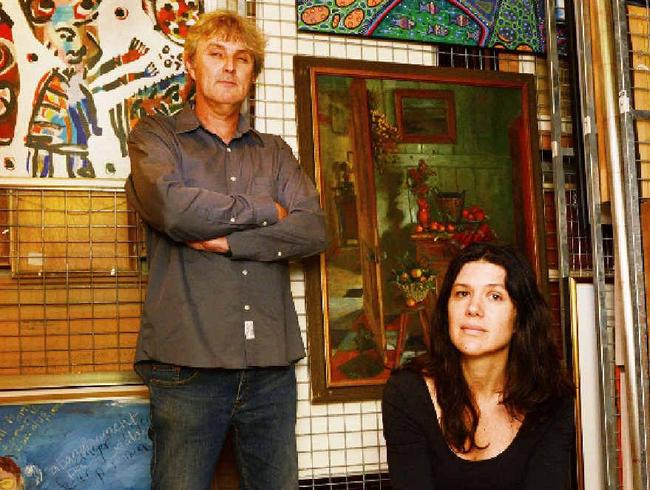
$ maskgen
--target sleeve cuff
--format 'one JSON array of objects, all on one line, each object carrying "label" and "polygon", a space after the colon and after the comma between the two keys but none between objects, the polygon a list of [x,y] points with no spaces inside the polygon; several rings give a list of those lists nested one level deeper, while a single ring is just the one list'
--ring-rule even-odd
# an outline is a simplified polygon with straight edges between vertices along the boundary
[{"label": "sleeve cuff", "polygon": [[275,224],[278,220],[278,212],[274,201],[268,197],[260,197],[255,197],[254,206],[254,213],[255,211],[254,219],[255,223],[260,226],[265,226]]}]

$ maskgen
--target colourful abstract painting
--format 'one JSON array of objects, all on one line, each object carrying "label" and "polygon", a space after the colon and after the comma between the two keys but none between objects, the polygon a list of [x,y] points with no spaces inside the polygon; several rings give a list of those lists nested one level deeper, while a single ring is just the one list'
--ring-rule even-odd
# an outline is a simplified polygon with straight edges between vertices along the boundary
[{"label": "colourful abstract painting", "polygon": [[540,0],[297,0],[298,30],[303,31],[360,36],[378,38],[493,48],[540,53],[545,52],[544,2]]},{"label": "colourful abstract painting", "polygon": [[188,28],[196,21],[203,8],[201,0],[144,0],[140,2],[119,0],[14,0],[1,2],[0,22],[0,181],[43,186],[71,185],[121,187],[130,169],[126,143],[129,132],[141,116],[154,113],[173,114],[182,107],[188,93],[182,57],[183,40]]}]

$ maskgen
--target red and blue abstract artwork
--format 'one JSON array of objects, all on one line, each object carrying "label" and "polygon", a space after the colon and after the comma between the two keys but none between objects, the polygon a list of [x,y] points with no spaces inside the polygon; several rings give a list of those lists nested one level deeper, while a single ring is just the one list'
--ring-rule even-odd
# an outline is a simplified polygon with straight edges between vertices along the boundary
[{"label": "red and blue abstract artwork", "polygon": [[0,146],[0,179],[14,178],[29,182],[37,178],[42,185],[70,185],[73,178],[80,185],[88,185],[89,179],[100,181],[102,186],[121,187],[130,168],[126,143],[129,132],[141,117],[152,114],[173,114],[183,106],[189,91],[182,56],[185,34],[203,10],[203,0],[143,0],[139,2],[112,2],[104,0],[13,0],[0,5]]}]

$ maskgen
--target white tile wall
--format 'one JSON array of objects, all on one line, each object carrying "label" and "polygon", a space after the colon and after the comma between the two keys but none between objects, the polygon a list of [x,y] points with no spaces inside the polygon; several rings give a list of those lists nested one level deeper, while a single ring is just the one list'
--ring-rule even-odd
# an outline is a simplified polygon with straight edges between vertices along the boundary
[{"label": "white tile wall", "polygon": [[[356,39],[322,35],[298,34],[296,29],[294,0],[265,0],[256,2],[257,24],[263,29],[268,39],[265,69],[258,79],[256,98],[256,129],[282,135],[297,155],[298,143],[295,115],[293,68],[293,55],[298,54],[351,59],[433,65],[436,49],[431,46]],[[297,438],[300,478],[307,478],[372,473],[387,470],[384,439],[381,430],[380,405],[378,401],[311,405],[308,363],[306,359],[299,363],[297,371],[299,401],[298,406]],[[306,324],[304,294],[304,278],[299,265],[292,269],[292,291],[303,330],[303,337],[306,337]]]}]

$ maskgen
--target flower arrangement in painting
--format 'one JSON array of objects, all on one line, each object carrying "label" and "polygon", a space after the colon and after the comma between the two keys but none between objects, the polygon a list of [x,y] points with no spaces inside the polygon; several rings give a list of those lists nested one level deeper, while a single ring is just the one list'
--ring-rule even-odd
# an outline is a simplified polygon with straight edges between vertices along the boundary
[{"label": "flower arrangement in painting", "polygon": [[390,124],[385,114],[375,109],[370,109],[371,125],[372,150],[376,165],[381,172],[383,164],[389,161],[391,155],[395,153],[397,149],[396,145],[399,139],[399,132],[397,127]]},{"label": "flower arrangement in painting", "polygon": [[[430,176],[435,176],[436,172],[428,166],[424,159],[419,159],[417,167],[409,168],[407,172],[407,183],[410,190],[417,198],[423,198],[428,199],[431,189],[427,181]],[[434,190],[436,189],[434,185]]]},{"label": "flower arrangement in painting", "polygon": [[393,280],[404,296],[405,302],[407,306],[412,307],[423,301],[426,297],[431,289],[435,289],[435,284],[436,274],[426,260],[411,260],[408,253],[399,261],[399,267],[392,270]]},{"label": "flower arrangement in painting", "polygon": [[418,228],[415,232],[421,232],[428,227],[431,218],[430,209],[430,195],[431,189],[428,183],[429,176],[437,175],[435,171],[429,167],[423,159],[419,159],[418,166],[407,170],[407,184],[411,192],[416,198],[418,206],[417,216]]}]

